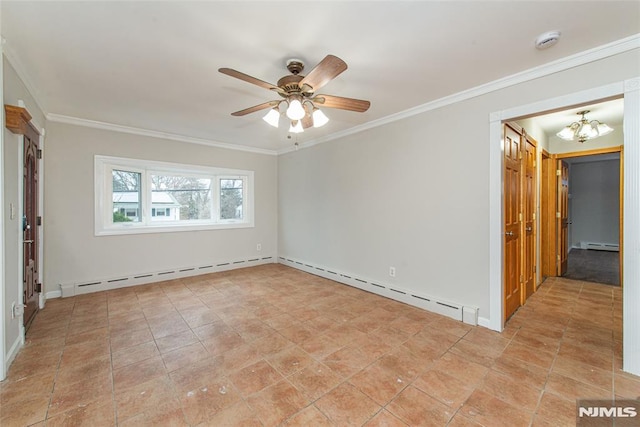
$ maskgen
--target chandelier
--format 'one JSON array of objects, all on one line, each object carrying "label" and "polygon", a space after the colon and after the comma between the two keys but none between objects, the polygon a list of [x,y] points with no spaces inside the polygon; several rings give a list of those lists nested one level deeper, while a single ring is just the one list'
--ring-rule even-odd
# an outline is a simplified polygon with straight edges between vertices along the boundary
[{"label": "chandelier", "polygon": [[581,116],[580,120],[572,123],[564,128],[559,132],[556,135],[561,138],[568,141],[572,141],[577,139],[581,144],[588,140],[597,138],[604,135],[608,134],[614,130],[607,125],[596,120],[589,120],[585,117],[590,111],[586,110],[575,113]]}]

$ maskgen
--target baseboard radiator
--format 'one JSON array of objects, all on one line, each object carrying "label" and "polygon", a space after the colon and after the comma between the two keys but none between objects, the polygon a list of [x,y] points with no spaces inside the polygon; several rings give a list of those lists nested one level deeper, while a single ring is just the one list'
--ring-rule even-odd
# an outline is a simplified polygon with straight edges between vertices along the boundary
[{"label": "baseboard radiator", "polygon": [[478,325],[478,307],[465,306],[447,301],[440,300],[435,298],[410,291],[394,285],[390,285],[377,281],[373,281],[344,272],[322,266],[314,265],[287,257],[278,257],[279,263],[285,265],[322,277],[354,287],[373,293],[435,313],[440,314],[471,325]]},{"label": "baseboard radiator", "polygon": [[246,259],[242,259],[223,261],[197,266],[192,266],[165,270],[154,272],[149,272],[82,282],[66,284],[60,284],[60,291],[47,292],[47,298],[66,297],[139,285],[176,279],[199,275],[273,263],[278,262],[275,256],[266,256]]},{"label": "baseboard radiator", "polygon": [[583,249],[593,250],[610,251],[619,252],[619,245],[617,244],[604,243],[594,242],[580,242],[580,248]]}]

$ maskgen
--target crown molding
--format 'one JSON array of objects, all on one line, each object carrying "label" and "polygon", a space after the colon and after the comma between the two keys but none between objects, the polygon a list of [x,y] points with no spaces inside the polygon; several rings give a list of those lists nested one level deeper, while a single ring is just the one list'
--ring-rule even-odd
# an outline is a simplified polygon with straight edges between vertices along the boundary
[{"label": "crown molding", "polygon": [[201,145],[218,148],[268,155],[277,155],[277,151],[221,142],[182,135],[120,125],[104,122],[51,113],[45,115],[49,121],[97,129],[150,137]]},{"label": "crown molding", "polygon": [[279,155],[342,138],[420,114],[480,96],[509,87],[622,53],[640,48],[640,33],[631,36],[536,67],[423,104],[353,127],[302,143],[297,147],[288,147],[278,150],[263,149],[169,133],[102,122],[47,112],[42,103],[40,94],[28,78],[24,67],[7,42],[3,39],[2,51],[32,96],[35,102],[47,119],[56,122],[151,137],[159,138],[220,148],[270,155]]},{"label": "crown molding", "polygon": [[[536,67],[438,99],[415,107],[338,132],[299,144],[300,149],[309,148],[315,145],[338,139],[430,111],[519,84],[556,73],[632,50],[640,48],[640,33],[585,51]],[[285,154],[297,149],[288,147],[278,151],[278,154]]]},{"label": "crown molding", "polygon": [[28,77],[26,69],[15,53],[6,39],[2,38],[1,52],[15,71],[38,107],[45,117],[49,121],[118,132],[164,139],[213,147],[239,151],[270,155],[277,155],[277,151],[221,142],[199,138],[145,129],[126,126],[91,120],[70,116],[48,112],[44,107],[41,95]]}]

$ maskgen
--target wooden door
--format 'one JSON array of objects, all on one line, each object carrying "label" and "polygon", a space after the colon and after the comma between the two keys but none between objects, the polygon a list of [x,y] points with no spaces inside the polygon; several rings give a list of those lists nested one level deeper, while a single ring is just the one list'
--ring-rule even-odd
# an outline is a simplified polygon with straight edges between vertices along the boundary
[{"label": "wooden door", "polygon": [[566,274],[568,264],[569,242],[568,230],[569,220],[568,216],[569,186],[569,168],[568,163],[562,160],[558,160],[557,168],[558,174],[558,210],[557,214],[558,224],[558,276]]},{"label": "wooden door", "polygon": [[504,211],[504,316],[505,322],[521,305],[521,262],[520,217],[521,213],[520,206],[521,173],[520,162],[521,139],[519,133],[508,125],[504,125]]},{"label": "wooden door", "polygon": [[537,144],[535,140],[528,135],[524,133],[523,142],[523,160],[522,164],[524,169],[523,174],[523,220],[524,224],[523,241],[523,264],[524,288],[523,302],[536,291],[536,267],[537,251],[535,223],[536,215],[536,164]]},{"label": "wooden door", "polygon": [[23,301],[25,306],[24,315],[24,324],[27,329],[33,320],[38,309],[39,289],[38,254],[39,243],[38,228],[38,161],[39,135],[31,126],[27,126],[24,136],[24,191],[23,210],[24,214],[23,221],[24,261],[23,288],[24,292]]}]

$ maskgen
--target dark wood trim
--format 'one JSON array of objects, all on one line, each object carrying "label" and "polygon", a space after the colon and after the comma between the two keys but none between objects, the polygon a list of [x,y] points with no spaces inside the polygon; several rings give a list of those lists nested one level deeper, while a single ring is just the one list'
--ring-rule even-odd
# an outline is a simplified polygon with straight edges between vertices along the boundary
[{"label": "dark wood trim", "polygon": [[604,154],[617,153],[622,151],[622,146],[615,146],[611,147],[596,149],[582,151],[563,153],[554,154],[554,158],[559,159],[581,157],[593,155]]},{"label": "dark wood trim", "polygon": [[31,116],[25,108],[11,105],[5,105],[5,118],[6,126],[12,133],[17,134],[24,135],[26,132],[32,118]]}]

